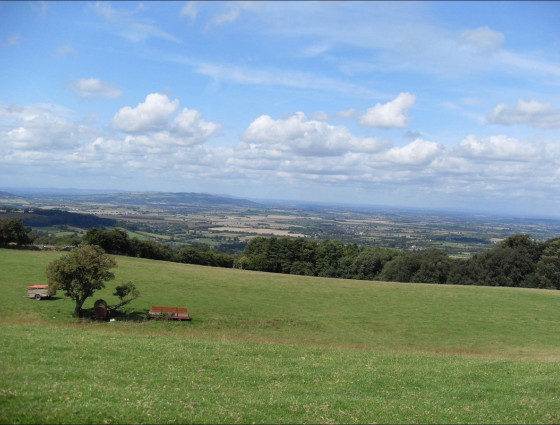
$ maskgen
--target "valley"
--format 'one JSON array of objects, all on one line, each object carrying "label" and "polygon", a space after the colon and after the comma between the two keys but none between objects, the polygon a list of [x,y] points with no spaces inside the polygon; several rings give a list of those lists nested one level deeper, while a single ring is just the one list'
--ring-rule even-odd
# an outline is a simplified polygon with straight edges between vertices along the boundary
[{"label": "valley", "polygon": [[[130,236],[168,244],[174,247],[197,244],[205,245],[226,252],[239,253],[254,236],[301,237],[316,240],[329,239],[371,247],[379,246],[409,251],[420,251],[438,247],[454,257],[467,257],[490,248],[496,243],[513,234],[526,233],[536,240],[545,240],[560,235],[560,219],[532,217],[506,217],[495,215],[448,211],[435,211],[385,207],[319,204],[279,201],[256,201],[199,193],[114,193],[100,194],[28,193],[24,194],[1,192],[0,197],[0,218],[7,215],[6,206],[12,208],[11,215],[17,214],[24,219],[32,216],[34,209],[53,209],[91,215],[104,219],[112,220],[113,226],[126,229]],[[53,234],[82,234],[87,228],[62,224],[33,228],[38,231]]]}]

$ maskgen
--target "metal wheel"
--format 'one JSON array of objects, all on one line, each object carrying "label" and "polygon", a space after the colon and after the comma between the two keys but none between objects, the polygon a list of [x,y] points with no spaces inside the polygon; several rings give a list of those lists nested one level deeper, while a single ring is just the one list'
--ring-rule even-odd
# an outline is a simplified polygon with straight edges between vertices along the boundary
[{"label": "metal wheel", "polygon": [[35,299],[38,301],[42,300],[41,299],[41,295],[39,294],[35,294]]}]

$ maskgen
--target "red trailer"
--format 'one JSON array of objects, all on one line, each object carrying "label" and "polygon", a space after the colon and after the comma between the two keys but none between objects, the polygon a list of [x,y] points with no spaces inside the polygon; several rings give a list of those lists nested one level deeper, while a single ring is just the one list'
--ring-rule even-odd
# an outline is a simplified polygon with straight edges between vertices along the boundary
[{"label": "red trailer", "polygon": [[191,320],[186,308],[174,307],[152,306],[148,314],[149,319],[155,318],[172,320],[189,321]]}]

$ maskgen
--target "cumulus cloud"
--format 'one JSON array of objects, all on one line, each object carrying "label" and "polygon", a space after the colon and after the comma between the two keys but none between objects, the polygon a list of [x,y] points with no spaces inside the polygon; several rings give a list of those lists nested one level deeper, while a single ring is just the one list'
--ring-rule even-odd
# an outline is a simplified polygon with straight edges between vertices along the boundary
[{"label": "cumulus cloud", "polygon": [[401,93],[393,100],[384,104],[377,103],[374,107],[367,110],[365,114],[361,117],[360,122],[362,124],[369,127],[382,128],[398,128],[407,127],[408,111],[414,104],[416,100],[416,96],[409,93]]},{"label": "cumulus cloud", "polygon": [[88,78],[86,79],[80,79],[69,84],[69,88],[78,96],[85,99],[97,97],[117,98],[123,93],[117,84],[108,82],[104,82],[97,78]]},{"label": "cumulus cloud", "polygon": [[202,143],[220,131],[221,125],[203,119],[200,111],[180,107],[178,99],[170,99],[163,94],[153,93],[135,107],[123,108],[115,114],[115,121],[127,130],[114,131],[85,122],[71,111],[54,105],[0,105],[0,161],[3,171],[25,165],[26,175],[38,175],[49,166],[49,172],[92,178],[139,179],[183,182],[188,179],[211,180],[224,185],[235,182],[244,186],[305,187],[321,190],[360,191],[373,197],[384,190],[390,193],[400,190],[416,194],[448,193],[456,196],[471,192],[474,200],[479,197],[515,196],[516,191],[546,195],[560,185],[560,140],[550,140],[544,135],[529,141],[502,135],[483,137],[472,134],[447,146],[418,137],[406,145],[397,147],[374,138],[356,136],[347,128],[307,117],[300,112],[278,119],[263,114],[248,125],[235,147],[221,147]]},{"label": "cumulus cloud", "polygon": [[147,131],[162,130],[166,128],[170,117],[179,107],[179,100],[176,99],[172,101],[165,95],[157,93],[152,93],[147,96],[145,102],[138,104],[134,109],[128,106],[124,107],[117,112],[114,117],[112,123],[114,129],[125,132],[142,132]]},{"label": "cumulus cloud", "polygon": [[70,111],[53,105],[13,106],[0,105],[0,138],[3,148],[20,151],[47,150],[55,150],[70,149],[95,134],[95,130],[72,120]]},{"label": "cumulus cloud", "polygon": [[373,137],[360,138],[355,136],[345,127],[331,125],[323,121],[308,119],[302,112],[298,112],[288,118],[276,120],[267,115],[263,115],[255,120],[242,135],[242,140],[246,146],[251,146],[253,149],[258,146],[260,150],[274,156],[295,153],[306,156],[334,156],[349,152],[376,152],[384,147],[385,143]]},{"label": "cumulus cloud", "polygon": [[437,143],[421,139],[417,139],[412,142],[402,147],[394,147],[388,150],[385,155],[385,158],[389,161],[396,164],[411,165],[425,165],[430,163],[438,154],[442,153],[444,149],[443,146]]},{"label": "cumulus cloud", "polygon": [[488,138],[484,138],[480,139],[473,135],[469,135],[465,139],[461,141],[458,147],[458,152],[462,155],[469,157],[514,161],[531,161],[538,152],[536,148],[528,143],[503,135],[492,136]]},{"label": "cumulus cloud", "polygon": [[[113,129],[126,133],[131,133],[130,140],[140,145],[156,147],[160,151],[164,151],[173,146],[190,146],[205,141],[220,131],[221,125],[217,123],[204,121],[199,111],[185,108],[179,111],[179,99],[170,100],[168,96],[158,93],[152,93],[147,96],[145,101],[132,108],[128,106],[121,108],[115,115],[112,121]],[[178,110],[179,112],[173,117]]]},{"label": "cumulus cloud", "polygon": [[486,54],[497,52],[501,47],[505,39],[505,34],[492,30],[486,26],[484,27],[480,27],[473,29],[467,30],[462,33],[460,38],[461,46],[464,50],[467,50],[473,53]]},{"label": "cumulus cloud", "polygon": [[542,129],[560,128],[560,109],[552,109],[551,104],[547,103],[542,103],[535,100],[526,101],[520,98],[516,105],[512,107],[505,104],[500,104],[496,106],[492,112],[487,118],[487,122],[495,124],[510,125],[514,125],[523,124]]},{"label": "cumulus cloud", "polygon": [[199,111],[184,108],[175,118],[171,127],[173,131],[182,136],[191,136],[196,137],[197,140],[204,140],[208,138],[219,130],[221,126],[216,123],[204,121]]}]

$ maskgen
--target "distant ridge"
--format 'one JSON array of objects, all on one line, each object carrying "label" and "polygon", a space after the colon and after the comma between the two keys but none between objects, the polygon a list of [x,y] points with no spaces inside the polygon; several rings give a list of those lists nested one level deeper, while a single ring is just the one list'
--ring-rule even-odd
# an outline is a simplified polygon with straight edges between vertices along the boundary
[{"label": "distant ridge", "polygon": [[0,192],[0,198],[33,198],[46,200],[46,198],[71,199],[78,201],[85,201],[117,204],[146,204],[153,205],[157,204],[180,207],[193,206],[197,207],[226,206],[251,207],[262,207],[261,203],[235,196],[190,192],[176,192],[136,191],[80,189],[68,188],[63,189],[51,188],[15,188],[1,187]]},{"label": "distant ridge", "polygon": [[18,197],[18,195],[15,195],[15,194],[3,191],[0,191],[0,198],[11,198]]},{"label": "distant ridge", "polygon": [[113,193],[99,194],[79,195],[73,196],[77,200],[88,200],[92,202],[121,204],[122,205],[133,204],[164,205],[168,207],[218,207],[222,206],[253,207],[263,207],[259,203],[245,199],[203,193],[185,192],[127,192],[125,193]]}]

